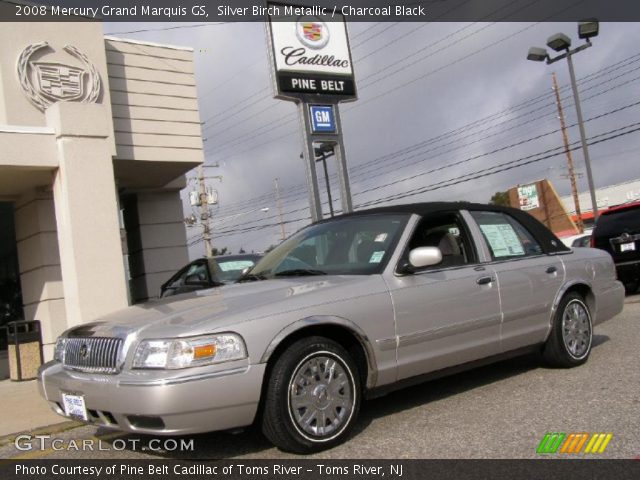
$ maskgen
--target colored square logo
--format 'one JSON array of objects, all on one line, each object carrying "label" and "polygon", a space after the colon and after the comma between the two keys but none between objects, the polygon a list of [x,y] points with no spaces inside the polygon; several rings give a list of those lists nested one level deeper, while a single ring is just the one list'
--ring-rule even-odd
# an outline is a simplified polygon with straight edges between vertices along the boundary
[{"label": "colored square logo", "polygon": [[311,105],[310,108],[311,126],[312,133],[336,133],[336,127],[334,109],[332,105]]}]

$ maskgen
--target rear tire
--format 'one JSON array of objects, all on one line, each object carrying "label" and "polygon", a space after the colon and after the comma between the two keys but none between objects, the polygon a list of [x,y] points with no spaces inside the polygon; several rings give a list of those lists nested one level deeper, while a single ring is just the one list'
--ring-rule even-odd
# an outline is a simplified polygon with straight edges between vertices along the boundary
[{"label": "rear tire", "polygon": [[637,292],[639,286],[639,282],[637,280],[629,282],[625,282],[624,285],[626,295],[631,295]]},{"label": "rear tire", "polygon": [[273,366],[266,388],[264,407],[262,418],[262,432],[276,446],[285,451],[296,453],[310,453],[333,447],[346,439],[357,418],[361,400],[361,389],[357,367],[353,359],[344,348],[332,340],[323,337],[315,336],[299,340],[285,350]]},{"label": "rear tire", "polygon": [[574,291],[565,295],[558,306],[554,319],[551,332],[543,348],[543,359],[551,366],[565,368],[575,367],[586,362],[591,352],[593,329],[591,313],[583,297]]}]

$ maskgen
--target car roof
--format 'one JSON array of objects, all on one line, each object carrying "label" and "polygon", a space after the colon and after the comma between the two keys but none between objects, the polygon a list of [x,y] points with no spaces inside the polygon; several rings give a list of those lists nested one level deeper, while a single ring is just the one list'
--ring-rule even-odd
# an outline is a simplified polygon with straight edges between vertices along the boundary
[{"label": "car roof", "polygon": [[428,202],[392,205],[356,211],[345,215],[356,215],[376,213],[414,213],[422,216],[428,214],[456,210],[468,210],[472,211],[476,210],[489,211],[512,212],[514,211],[521,212],[521,210],[510,207],[497,205],[491,205],[461,201],[459,202]]},{"label": "car roof", "polygon": [[608,215],[608,214],[635,208],[640,207],[640,201],[634,201],[636,202],[627,203],[615,206],[608,209],[602,212],[601,215]]},{"label": "car roof", "polygon": [[[498,205],[491,205],[461,201],[459,202],[428,202],[393,205],[360,210],[339,216],[334,218],[348,217],[375,214],[415,214],[423,216],[452,211],[465,210],[471,211],[500,212],[509,214],[525,226],[533,235],[541,245],[545,253],[554,253],[570,251],[548,228],[528,213],[516,208]],[[322,222],[331,220],[325,218]]]}]

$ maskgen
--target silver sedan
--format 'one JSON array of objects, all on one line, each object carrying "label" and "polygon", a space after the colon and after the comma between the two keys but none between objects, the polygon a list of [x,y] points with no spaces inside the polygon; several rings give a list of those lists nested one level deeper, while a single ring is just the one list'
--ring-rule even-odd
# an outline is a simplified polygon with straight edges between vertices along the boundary
[{"label": "silver sedan", "polygon": [[362,399],[464,368],[534,350],[550,365],[575,368],[588,360],[595,326],[621,312],[625,290],[617,280],[611,256],[597,249],[570,249],[530,215],[515,209],[466,203],[426,203],[366,210],[310,225],[276,247],[236,284],[137,305],[65,332],[57,341],[54,360],[44,365],[38,375],[42,393],[56,413],[106,427],[150,434],[186,434],[243,427],[257,422],[268,439],[284,450],[303,453],[328,448],[344,440],[355,423]]}]

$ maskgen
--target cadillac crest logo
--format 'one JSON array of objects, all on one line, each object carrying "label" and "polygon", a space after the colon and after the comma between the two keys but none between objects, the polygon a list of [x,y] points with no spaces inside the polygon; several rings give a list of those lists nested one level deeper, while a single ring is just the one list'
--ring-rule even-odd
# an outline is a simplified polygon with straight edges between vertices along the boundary
[{"label": "cadillac crest logo", "polygon": [[330,34],[327,24],[316,17],[300,17],[296,23],[296,35],[302,44],[312,49],[320,49],[326,46],[330,38]]},{"label": "cadillac crest logo", "polygon": [[81,62],[82,66],[75,66],[55,62],[37,61],[31,61],[33,55],[47,48],[51,48],[47,42],[42,42],[30,45],[23,50],[18,59],[17,71],[20,84],[29,101],[40,110],[43,111],[54,103],[64,101],[78,101],[84,103],[96,103],[101,91],[101,82],[100,77],[95,67],[85,54],[72,45],[66,45],[63,50]]}]

